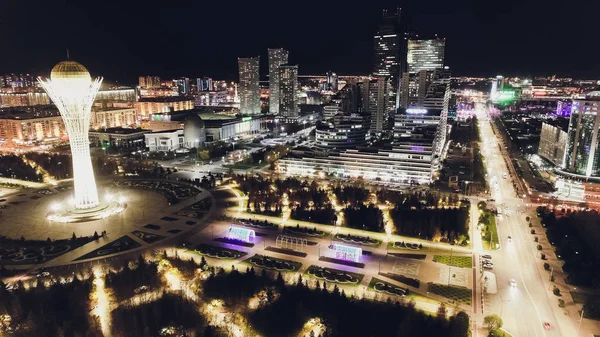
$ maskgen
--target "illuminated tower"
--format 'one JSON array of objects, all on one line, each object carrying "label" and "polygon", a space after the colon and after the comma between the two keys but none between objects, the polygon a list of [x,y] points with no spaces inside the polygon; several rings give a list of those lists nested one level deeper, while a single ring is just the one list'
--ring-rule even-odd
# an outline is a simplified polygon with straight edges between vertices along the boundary
[{"label": "illuminated tower", "polygon": [[74,204],[76,209],[88,209],[98,206],[99,202],[98,194],[91,161],[88,135],[91,113],[91,107],[103,79],[101,78],[92,79],[86,68],[82,65],[73,61],[64,61],[59,63],[52,69],[50,78],[45,81],[39,80],[42,86],[59,110],[68,133],[73,163],[74,187]]}]

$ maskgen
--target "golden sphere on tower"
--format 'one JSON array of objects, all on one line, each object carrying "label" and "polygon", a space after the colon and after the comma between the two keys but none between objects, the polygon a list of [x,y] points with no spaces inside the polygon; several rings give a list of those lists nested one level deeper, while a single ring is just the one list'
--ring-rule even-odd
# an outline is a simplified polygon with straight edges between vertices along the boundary
[{"label": "golden sphere on tower", "polygon": [[76,79],[84,79],[91,80],[91,77],[88,71],[84,66],[77,62],[68,60],[69,61],[63,61],[54,66],[51,72],[50,76],[51,80],[57,80],[64,79],[69,80]]}]

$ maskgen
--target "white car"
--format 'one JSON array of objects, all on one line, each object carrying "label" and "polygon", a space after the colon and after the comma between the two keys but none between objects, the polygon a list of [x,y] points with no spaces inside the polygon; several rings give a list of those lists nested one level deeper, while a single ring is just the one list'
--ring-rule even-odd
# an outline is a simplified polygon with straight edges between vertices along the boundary
[{"label": "white car", "polygon": [[510,286],[514,288],[518,287],[517,286],[517,284],[515,280],[513,279],[512,278],[509,282]]}]

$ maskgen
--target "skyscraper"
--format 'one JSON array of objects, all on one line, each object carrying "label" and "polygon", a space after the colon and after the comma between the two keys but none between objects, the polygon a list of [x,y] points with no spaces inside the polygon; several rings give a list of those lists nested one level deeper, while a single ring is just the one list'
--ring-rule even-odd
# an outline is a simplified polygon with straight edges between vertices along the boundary
[{"label": "skyscraper", "polygon": [[290,65],[284,64],[279,67],[280,71],[279,76],[279,110],[282,116],[292,119],[298,117],[298,97],[297,93],[298,89],[298,83],[297,79],[298,75],[298,65]]},{"label": "skyscraper", "polygon": [[275,49],[268,49],[269,65],[269,112],[273,114],[279,114],[280,107],[279,106],[279,99],[280,92],[279,82],[280,84],[279,71],[280,73],[279,67],[284,64],[288,63],[289,52],[287,50],[280,48]]},{"label": "skyscraper", "polygon": [[586,95],[585,99],[575,99],[573,103],[568,132],[568,141],[564,164],[565,168],[572,172],[586,177],[593,176],[600,176],[600,136],[598,131],[600,128],[600,91],[595,91]]},{"label": "skyscraper", "polygon": [[408,52],[407,56],[408,70],[409,73],[417,73],[422,70],[432,71],[433,70],[443,68],[444,64],[445,39],[436,39],[408,40]]},{"label": "skyscraper", "polygon": [[406,32],[401,17],[401,10],[399,7],[395,14],[388,15],[387,9],[383,11],[383,18],[374,37],[374,58],[373,75],[379,77],[383,75],[388,83],[388,97],[389,103],[387,104],[388,114],[393,114],[398,105],[397,100],[397,96],[399,84],[399,78],[406,68]]},{"label": "skyscraper", "polygon": [[240,109],[241,113],[244,115],[257,115],[261,113],[260,104],[259,81],[259,57],[253,57],[251,58],[238,58],[239,74]]},{"label": "skyscraper", "polygon": [[338,78],[337,74],[331,71],[328,71],[326,74],[327,81],[326,90],[337,92],[338,90]]}]

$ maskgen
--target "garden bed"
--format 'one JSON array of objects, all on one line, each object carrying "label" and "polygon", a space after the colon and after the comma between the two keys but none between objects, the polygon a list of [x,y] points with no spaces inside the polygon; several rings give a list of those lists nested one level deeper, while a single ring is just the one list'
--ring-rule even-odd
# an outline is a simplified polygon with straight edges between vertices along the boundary
[{"label": "garden bed", "polygon": [[209,257],[213,258],[226,259],[237,259],[248,254],[242,251],[235,250],[222,247],[209,245],[205,244],[200,244],[192,252]]},{"label": "garden bed", "polygon": [[303,263],[282,259],[276,258],[268,256],[258,254],[244,261],[245,262],[254,266],[266,269],[273,270],[290,272],[294,272],[298,271],[301,267]]},{"label": "garden bed", "polygon": [[158,241],[162,240],[166,237],[160,235],[148,233],[137,230],[136,230],[132,232],[132,234],[145,242],[149,244],[151,244]]},{"label": "garden bed", "polygon": [[46,262],[93,241],[93,237],[83,237],[74,239],[68,239],[51,241],[39,240],[19,240],[0,237],[0,265],[11,265],[34,264]]},{"label": "garden bed", "polygon": [[420,286],[420,281],[417,279],[409,278],[405,276],[399,274],[391,273],[381,273],[380,271],[379,275],[381,275],[413,287],[415,288],[419,288]]},{"label": "garden bed", "polygon": [[131,238],[127,236],[122,236],[122,237],[93,251],[76,259],[77,260],[83,260],[92,258],[105,256],[129,250],[140,247],[142,245]]},{"label": "garden bed", "polygon": [[379,246],[380,245],[382,241],[380,240],[374,239],[367,236],[361,236],[346,234],[336,234],[334,237],[335,240],[350,244],[354,244],[365,245],[373,247]]},{"label": "garden bed", "polygon": [[388,255],[390,255],[401,258],[413,259],[420,260],[425,260],[426,258],[426,254],[418,254],[400,253],[394,253],[388,253]]},{"label": "garden bed", "polygon": [[216,238],[212,240],[214,241],[231,244],[246,247],[254,247],[254,243],[245,242],[245,241],[238,240],[227,238]]},{"label": "garden bed", "polygon": [[329,257],[322,256],[318,258],[321,261],[338,264],[349,266],[357,268],[364,268],[365,264],[363,263],[333,258]]},{"label": "garden bed", "polygon": [[428,289],[429,292],[445,297],[454,301],[462,303],[470,306],[472,302],[472,291],[468,288],[449,285],[445,285],[437,284],[430,283]]},{"label": "garden bed", "polygon": [[327,233],[323,231],[319,230],[316,229],[316,227],[312,228],[306,227],[302,227],[298,225],[296,226],[288,226],[284,228],[284,233],[289,233],[296,234],[305,235],[313,237],[322,237],[326,235]]},{"label": "garden bed", "polygon": [[385,281],[373,277],[368,287],[379,293],[383,293],[391,295],[404,296],[408,295],[410,291],[407,288],[405,289]]},{"label": "garden bed", "polygon": [[398,242],[391,242],[388,244],[388,248],[393,249],[406,249],[416,251],[423,250],[423,248],[422,244],[411,243],[400,241],[396,241]]},{"label": "garden bed", "polygon": [[246,220],[241,220],[238,222],[242,225],[251,227],[256,228],[270,230],[278,230],[278,226],[274,224],[267,221]]},{"label": "garden bed", "polygon": [[307,253],[297,251],[286,249],[275,247],[270,246],[265,249],[265,250],[283,254],[285,254],[300,257],[306,257],[307,255]]},{"label": "garden bed", "polygon": [[328,282],[334,282],[342,284],[359,285],[364,276],[363,274],[353,273],[335,269],[329,268],[325,268],[313,265],[311,265],[305,272],[308,276],[313,277],[320,280],[324,280]]}]

